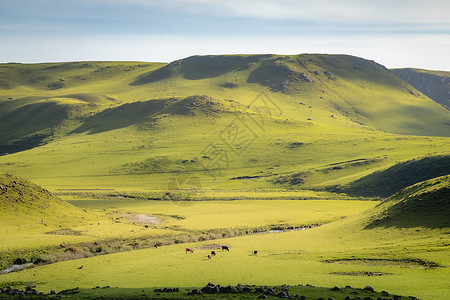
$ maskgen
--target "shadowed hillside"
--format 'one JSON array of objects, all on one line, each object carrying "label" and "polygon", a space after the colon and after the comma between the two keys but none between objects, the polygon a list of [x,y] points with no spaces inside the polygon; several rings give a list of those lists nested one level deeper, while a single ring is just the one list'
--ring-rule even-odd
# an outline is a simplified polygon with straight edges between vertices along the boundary
[{"label": "shadowed hillside", "polygon": [[395,164],[387,169],[373,173],[351,183],[347,186],[343,188],[343,191],[351,195],[387,197],[399,191],[404,188],[422,181],[441,176],[450,174],[450,155],[445,156],[434,156],[417,159],[412,160]]},{"label": "shadowed hillside", "polygon": [[93,116],[85,121],[82,125],[71,133],[80,133],[88,131],[89,135],[144,123],[151,127],[155,125],[160,118],[169,115],[187,115],[194,116],[198,113],[209,116],[220,113],[233,112],[235,113],[244,111],[245,107],[237,102],[231,101],[222,101],[206,96],[196,96],[198,95],[180,99],[175,98],[165,99],[159,99],[129,103],[105,110]]},{"label": "shadowed hillside", "polygon": [[389,198],[379,205],[375,210],[378,210],[377,218],[366,228],[371,228],[380,226],[389,227],[393,226],[398,227],[420,227],[439,228],[450,227],[450,176],[443,176],[419,183],[404,189]]},{"label": "shadowed hillside", "polygon": [[221,55],[217,56],[194,56],[175,61],[167,65],[156,70],[140,76],[130,85],[139,85],[146,84],[166,79],[175,76],[180,75],[184,78],[190,80],[199,80],[209,78],[217,77],[233,71],[249,69],[253,63],[257,63],[264,58],[271,57],[271,55],[258,55],[244,56]]},{"label": "shadowed hillside", "polygon": [[292,99],[298,98],[311,100],[316,107],[333,115],[337,114],[350,122],[389,132],[418,135],[432,135],[447,136],[450,128],[448,124],[449,116],[438,106],[383,66],[373,61],[347,55],[303,54],[286,56],[279,55],[223,56],[195,56],[175,61],[167,65],[139,76],[136,81],[132,82],[130,86],[143,86],[162,85],[166,89],[172,85],[181,87],[186,85],[203,91],[210,90],[211,86],[204,87],[203,83],[216,83],[215,91],[230,89],[238,91],[253,85],[270,90],[275,98],[284,95]]},{"label": "shadowed hillside", "polygon": [[438,71],[433,71],[417,69],[405,68],[407,69],[393,69],[392,72],[417,89],[435,101],[450,110],[450,72]]}]

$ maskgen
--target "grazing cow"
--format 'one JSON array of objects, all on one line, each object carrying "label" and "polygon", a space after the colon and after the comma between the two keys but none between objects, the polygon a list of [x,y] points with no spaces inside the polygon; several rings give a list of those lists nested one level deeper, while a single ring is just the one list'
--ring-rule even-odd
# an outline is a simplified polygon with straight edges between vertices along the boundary
[{"label": "grazing cow", "polygon": [[192,248],[186,248],[186,252],[184,253],[189,253],[187,252],[193,253],[194,252]]},{"label": "grazing cow", "polygon": [[316,226],[321,226],[321,224],[319,223],[317,223]]},{"label": "grazing cow", "polygon": [[78,266],[78,269],[83,269],[84,266],[82,264],[79,268]]},{"label": "grazing cow", "polygon": [[206,237],[202,237],[201,239],[202,241],[206,241],[208,239]]},{"label": "grazing cow", "polygon": [[67,246],[63,243],[61,244],[60,245],[61,248],[65,248]]},{"label": "grazing cow", "polygon": [[211,255],[214,256],[216,255],[215,251],[211,251]]},{"label": "grazing cow", "polygon": [[156,248],[158,248],[158,245],[156,244],[153,246]]},{"label": "grazing cow", "polygon": [[149,226],[148,225],[144,225],[145,228],[149,228]]},{"label": "grazing cow", "polygon": [[210,255],[208,255],[208,259],[211,259],[213,257]]},{"label": "grazing cow", "polygon": [[254,250],[253,254],[256,255],[258,254],[258,251],[256,250]]},{"label": "grazing cow", "polygon": [[229,251],[229,250],[228,246],[222,245],[222,250],[225,250]]}]

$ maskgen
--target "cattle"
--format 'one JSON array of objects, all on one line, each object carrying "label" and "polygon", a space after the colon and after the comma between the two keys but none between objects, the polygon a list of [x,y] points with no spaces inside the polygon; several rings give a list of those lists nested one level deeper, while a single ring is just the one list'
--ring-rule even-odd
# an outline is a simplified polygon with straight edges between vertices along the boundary
[{"label": "cattle", "polygon": [[216,255],[215,251],[211,251],[211,255],[214,256]]},{"label": "cattle", "polygon": [[256,255],[258,254],[258,251],[256,250],[254,250],[253,254]]},{"label": "cattle", "polygon": [[186,248],[186,252],[184,253],[189,253],[187,252],[192,253],[195,251],[191,248]]},{"label": "cattle", "polygon": [[155,243],[154,248],[158,248],[158,245],[156,244]]},{"label": "cattle", "polygon": [[228,246],[222,245],[222,248],[220,249],[225,250],[229,251],[229,250]]},{"label": "cattle", "polygon": [[83,269],[84,266],[82,264],[79,268],[78,266],[78,269]]},{"label": "cattle", "polygon": [[149,226],[148,225],[144,225],[145,228],[149,228]]},{"label": "cattle", "polygon": [[317,223],[316,226],[321,226],[321,224],[319,223]]},{"label": "cattle", "polygon": [[60,245],[61,248],[65,248],[67,246],[63,243],[61,244]]},{"label": "cattle", "polygon": [[208,255],[208,259],[211,259],[213,257],[210,255]]},{"label": "cattle", "polygon": [[202,241],[206,241],[207,239],[207,237],[202,237],[201,239]]}]

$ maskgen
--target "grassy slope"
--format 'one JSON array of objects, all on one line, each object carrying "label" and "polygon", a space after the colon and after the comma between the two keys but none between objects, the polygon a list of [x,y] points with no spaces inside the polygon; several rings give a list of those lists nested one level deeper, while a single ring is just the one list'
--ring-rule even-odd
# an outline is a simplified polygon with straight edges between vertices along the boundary
[{"label": "grassy slope", "polygon": [[418,183],[403,190],[390,197],[377,207],[378,215],[376,219],[368,227],[415,227],[420,226],[432,228],[446,228],[450,227],[450,221],[448,217],[450,213],[450,175],[435,178],[422,182]]},{"label": "grassy slope", "polygon": [[[41,187],[14,175],[0,173],[0,238],[2,242],[0,246],[0,252],[5,252],[43,247],[57,246],[62,243],[78,243],[84,241],[100,240],[120,236],[160,236],[173,234],[172,230],[150,229],[144,228],[142,224],[135,224],[130,221],[114,222],[111,217],[103,213],[84,210],[76,207],[63,200]],[[80,235],[73,235],[62,232],[61,234],[47,234],[54,231],[68,229],[78,232]]]},{"label": "grassy slope", "polygon": [[393,72],[408,83],[413,86],[418,90],[448,109],[450,109],[450,72],[440,71],[434,71],[419,69],[405,68],[407,69],[396,69],[392,70]]},{"label": "grassy slope", "polygon": [[[166,65],[142,63],[117,63],[97,62],[29,65],[8,64],[2,66],[3,78],[13,82],[0,92],[3,120],[16,120],[13,127],[6,122],[1,125],[4,150],[51,142],[47,145],[0,158],[0,170],[18,173],[52,189],[63,188],[167,189],[174,171],[195,171],[204,188],[309,188],[346,183],[400,160],[410,159],[430,153],[444,153],[448,147],[448,139],[430,136],[448,135],[449,113],[399,79],[385,68],[373,62],[349,56],[314,55],[284,56],[218,56],[192,57]],[[236,123],[236,112],[254,132],[246,138],[256,137],[244,151],[230,152],[222,139],[227,125]],[[201,159],[207,146],[214,146],[228,154],[228,166],[215,179],[204,173],[200,163],[208,165],[208,159]],[[189,113],[181,114],[175,110],[188,111],[191,104],[186,99],[195,94],[205,94],[219,104],[216,108],[202,107],[202,98],[196,100]],[[271,102],[272,116],[260,100],[253,103],[262,90]],[[264,115],[262,128],[254,124],[248,116]],[[31,116],[18,125],[15,115],[22,115],[27,110]],[[228,179],[243,176],[262,176],[254,179],[232,180]],[[238,104],[252,104],[246,115],[241,113],[247,109]],[[180,162],[193,159],[198,163],[186,165]],[[296,178],[301,178],[304,183],[292,185]],[[33,113],[33,109],[42,110],[42,115]],[[52,115],[65,116],[60,121]],[[431,137],[418,137],[410,134],[427,135]],[[228,102],[235,106],[230,112]]]},{"label": "grassy slope", "polygon": [[349,194],[364,196],[370,196],[387,197],[410,185],[426,180],[448,174],[450,173],[450,156],[446,155],[447,156],[431,156],[398,163],[386,169],[375,172],[359,179],[340,189]]},{"label": "grassy slope", "polygon": [[[370,284],[376,291],[386,290],[395,294],[413,295],[422,299],[446,299],[450,291],[446,279],[449,275],[449,268],[441,267],[430,268],[431,263],[441,266],[449,266],[449,241],[448,229],[436,227],[432,229],[418,218],[411,218],[406,227],[402,222],[407,219],[411,210],[404,207],[401,214],[391,214],[392,223],[387,226],[368,226],[378,219],[380,214],[395,208],[398,203],[407,201],[413,208],[421,195],[438,194],[439,190],[448,189],[448,176],[425,182],[404,191],[401,197],[413,196],[407,200],[390,199],[376,208],[342,220],[311,229],[287,233],[258,235],[149,249],[54,264],[0,277],[0,281],[31,281],[36,282],[34,278],[39,278],[38,288],[45,291],[78,286],[82,288],[107,285],[134,288],[153,286],[201,286],[210,281],[224,285],[231,284],[310,284],[322,286],[342,286],[349,285],[361,288]],[[211,260],[206,259],[209,250],[196,249],[193,254],[185,254],[183,248],[204,246],[211,244],[227,244],[230,248],[230,252],[216,251],[218,255]],[[384,276],[358,276],[340,275],[335,273],[363,273],[366,272],[386,273]],[[77,270],[78,265],[84,265],[84,270]],[[324,263],[325,260],[338,261],[334,263]],[[431,220],[432,211],[426,211]],[[254,255],[252,250],[258,250],[258,255]]]},{"label": "grassy slope", "polygon": [[33,220],[43,224],[60,224],[62,218],[67,222],[76,221],[88,215],[82,210],[71,205],[57,197],[41,187],[31,183],[28,181],[10,174],[0,174],[0,210],[2,217],[0,221],[0,225],[13,225],[18,220],[23,220],[18,224]]}]

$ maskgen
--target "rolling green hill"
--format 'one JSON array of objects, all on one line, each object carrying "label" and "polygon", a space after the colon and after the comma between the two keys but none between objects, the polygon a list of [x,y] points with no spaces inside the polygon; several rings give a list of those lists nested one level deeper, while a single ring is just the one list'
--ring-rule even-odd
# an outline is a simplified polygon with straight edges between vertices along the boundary
[{"label": "rolling green hill", "polygon": [[355,195],[366,196],[371,196],[386,197],[390,196],[404,188],[422,181],[445,175],[450,174],[450,155],[444,156],[431,156],[398,163],[384,170],[378,171],[366,176],[351,183],[342,189],[347,193]]},{"label": "rolling green hill", "polygon": [[450,176],[449,175],[431,179],[408,187],[390,197],[374,209],[378,212],[377,217],[372,223],[368,225],[368,229],[376,226],[389,227],[393,226],[398,227],[416,227],[443,228],[450,227],[450,221],[448,217],[450,213]]},{"label": "rolling green hill", "polygon": [[166,64],[130,62],[89,62],[38,64],[0,64],[0,152],[11,154],[0,157],[0,171],[19,174],[51,189],[84,188],[106,188],[134,190],[166,190],[178,172],[191,172],[203,188],[238,189],[315,189],[345,184],[395,163],[428,155],[449,154],[450,112],[406,83],[386,68],[372,61],[345,55],[302,54],[289,56],[273,55],[244,55],[194,56]]},{"label": "rolling green hill", "polygon": [[418,69],[407,68],[405,69],[393,69],[392,72],[397,75],[411,85],[421,92],[437,102],[448,109],[450,109],[450,72],[440,71],[434,71]]},{"label": "rolling green hill", "polygon": [[10,174],[0,174],[0,214],[2,217],[0,221],[0,225],[25,224],[33,220],[37,224],[48,224],[61,223],[61,218],[68,222],[81,219],[88,215],[86,212],[62,200],[47,190],[39,186],[21,178]]}]

